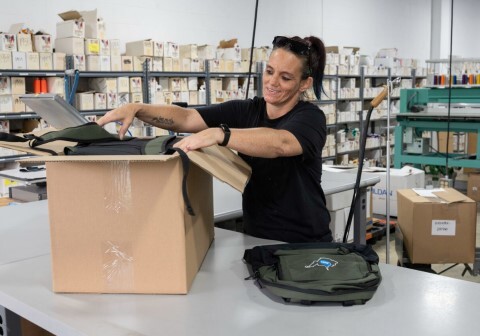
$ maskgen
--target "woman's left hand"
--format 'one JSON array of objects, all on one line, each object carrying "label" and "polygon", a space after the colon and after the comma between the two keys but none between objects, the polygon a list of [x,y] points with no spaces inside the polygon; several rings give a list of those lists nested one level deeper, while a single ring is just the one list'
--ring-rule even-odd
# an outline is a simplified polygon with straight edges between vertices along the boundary
[{"label": "woman's left hand", "polygon": [[213,127],[215,128],[209,128],[200,132],[191,135],[186,137],[173,146],[179,148],[186,153],[194,150],[207,147],[221,143],[223,140],[224,134],[221,128]]}]

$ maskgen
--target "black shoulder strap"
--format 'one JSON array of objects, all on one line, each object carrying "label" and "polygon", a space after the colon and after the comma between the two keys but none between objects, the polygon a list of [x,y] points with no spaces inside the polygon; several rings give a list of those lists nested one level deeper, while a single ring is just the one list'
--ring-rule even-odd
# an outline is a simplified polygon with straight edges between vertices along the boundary
[{"label": "black shoulder strap", "polygon": [[29,138],[17,136],[9,133],[4,132],[0,132],[0,141],[13,142],[26,142],[31,140]]},{"label": "black shoulder strap", "polygon": [[180,155],[182,163],[183,169],[182,190],[182,192],[185,204],[187,211],[191,216],[195,216],[195,214],[193,208],[189,199],[187,188],[187,179],[189,171],[190,160],[185,152],[181,149],[172,147],[171,149],[175,151]]}]

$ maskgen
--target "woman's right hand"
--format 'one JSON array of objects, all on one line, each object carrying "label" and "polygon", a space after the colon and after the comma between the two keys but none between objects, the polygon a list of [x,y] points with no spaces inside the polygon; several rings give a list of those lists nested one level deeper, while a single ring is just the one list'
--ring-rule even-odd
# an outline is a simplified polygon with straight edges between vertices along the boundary
[{"label": "woman's right hand", "polygon": [[129,127],[132,123],[134,118],[139,110],[139,105],[131,103],[124,105],[108,112],[106,114],[96,121],[101,127],[111,122],[118,122],[121,126],[118,132],[119,138],[122,139],[127,132]]}]

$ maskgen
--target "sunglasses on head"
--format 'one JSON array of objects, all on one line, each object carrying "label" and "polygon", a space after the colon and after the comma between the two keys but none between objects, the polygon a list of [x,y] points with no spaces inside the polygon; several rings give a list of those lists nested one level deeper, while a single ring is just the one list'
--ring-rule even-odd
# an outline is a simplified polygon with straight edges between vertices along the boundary
[{"label": "sunglasses on head", "polygon": [[310,48],[310,44],[306,41],[295,40],[284,36],[276,36],[272,42],[273,46],[274,47],[285,48],[299,55],[305,56],[309,56]]}]

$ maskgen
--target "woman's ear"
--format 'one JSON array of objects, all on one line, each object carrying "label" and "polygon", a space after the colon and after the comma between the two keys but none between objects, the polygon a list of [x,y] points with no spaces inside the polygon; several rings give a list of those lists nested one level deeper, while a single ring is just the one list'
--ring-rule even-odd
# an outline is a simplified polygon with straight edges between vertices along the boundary
[{"label": "woman's ear", "polygon": [[312,87],[313,83],[313,79],[310,75],[309,77],[301,81],[300,86],[300,90],[302,93],[306,91],[310,88]]}]

